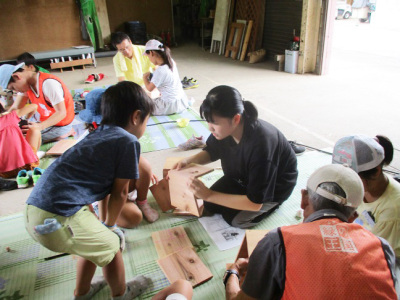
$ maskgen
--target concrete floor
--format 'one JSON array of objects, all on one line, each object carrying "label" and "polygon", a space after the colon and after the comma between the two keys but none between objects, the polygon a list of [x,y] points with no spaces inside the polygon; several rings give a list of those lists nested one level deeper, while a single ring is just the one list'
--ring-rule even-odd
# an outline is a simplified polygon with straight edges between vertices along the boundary
[{"label": "concrete floor", "polygon": [[[172,50],[172,55],[177,63],[181,79],[185,76],[196,78],[200,84],[198,88],[187,91],[187,95],[196,99],[194,106],[197,110],[209,90],[218,85],[230,85],[236,87],[245,99],[253,102],[259,108],[259,116],[278,127],[288,138],[316,148],[332,147],[336,140],[346,135],[362,133],[372,136],[382,133],[391,139],[395,147],[395,158],[392,166],[400,170],[400,136],[397,131],[400,127],[399,106],[400,93],[398,88],[400,75],[400,46],[398,41],[393,41],[394,37],[399,35],[399,29],[392,30],[373,26],[373,24],[362,24],[355,20],[337,20],[335,24],[335,30],[329,74],[324,76],[290,74],[275,71],[273,62],[265,62],[254,64],[237,61],[204,51],[197,44],[182,44]],[[70,89],[86,87],[84,81],[90,73],[104,73],[106,78],[92,85],[107,85],[117,83],[111,57],[97,58],[97,68],[90,67],[73,71],[55,72]],[[0,192],[0,216],[21,212],[31,189]],[[166,157],[191,155],[199,150],[181,152],[175,148],[161,151],[142,154],[150,161],[157,176],[162,177],[162,167]]]}]

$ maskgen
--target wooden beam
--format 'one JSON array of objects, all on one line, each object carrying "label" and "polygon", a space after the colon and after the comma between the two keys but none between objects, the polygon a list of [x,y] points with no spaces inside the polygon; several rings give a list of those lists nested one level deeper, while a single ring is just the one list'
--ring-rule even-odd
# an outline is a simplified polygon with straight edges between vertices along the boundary
[{"label": "wooden beam", "polygon": [[102,32],[102,36],[104,43],[105,44],[109,44],[111,39],[111,33],[107,9],[106,0],[94,0],[96,8],[98,18],[100,25],[100,27]]},{"label": "wooden beam", "polygon": [[252,28],[253,25],[253,21],[251,20],[249,20],[244,41],[241,55],[240,60],[240,61],[244,61],[244,60],[246,56],[247,49],[249,41]]},{"label": "wooden beam", "polygon": [[318,39],[320,30],[321,12],[322,4],[320,0],[303,0],[303,6],[301,26],[300,40],[299,59],[298,64],[297,73],[301,74],[308,73],[312,73],[315,71],[318,52]]},{"label": "wooden beam", "polygon": [[55,63],[50,63],[50,68],[52,69],[65,68],[77,66],[81,66],[93,64],[93,59],[91,58],[87,59],[81,59],[68,61]]}]

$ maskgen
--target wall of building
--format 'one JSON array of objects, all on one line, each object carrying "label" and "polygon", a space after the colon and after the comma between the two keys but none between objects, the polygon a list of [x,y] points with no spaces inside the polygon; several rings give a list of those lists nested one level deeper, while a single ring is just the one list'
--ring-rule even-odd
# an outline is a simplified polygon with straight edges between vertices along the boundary
[{"label": "wall of building", "polygon": [[42,51],[66,48],[76,45],[90,44],[90,42],[82,40],[80,25],[79,10],[75,0],[40,0],[36,1],[26,0],[0,0],[0,7],[1,14],[0,21],[0,60],[7,60],[16,58],[17,56],[26,51],[31,52]]},{"label": "wall of building", "polygon": [[262,44],[263,48],[267,50],[267,55],[270,59],[277,54],[284,54],[285,49],[288,49],[289,43],[293,37],[293,30],[295,30],[297,36],[300,36],[301,23],[302,17],[302,1],[296,0],[266,0],[265,7],[265,14],[264,25],[263,40]]},{"label": "wall of building", "polygon": [[133,1],[121,0],[107,0],[107,9],[111,32],[120,31],[125,31],[125,22],[130,21],[140,21],[146,23],[147,33],[160,36],[162,30],[166,31],[168,30],[173,31],[172,4],[170,0],[137,0]]}]

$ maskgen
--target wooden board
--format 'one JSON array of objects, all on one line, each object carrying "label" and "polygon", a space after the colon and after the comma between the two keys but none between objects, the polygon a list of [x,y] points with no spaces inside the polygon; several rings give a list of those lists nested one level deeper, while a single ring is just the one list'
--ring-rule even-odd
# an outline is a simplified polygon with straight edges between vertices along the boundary
[{"label": "wooden board", "polygon": [[251,255],[258,243],[269,231],[270,230],[246,230],[245,236],[240,247],[238,254],[235,261],[240,258],[247,258]]},{"label": "wooden board", "polygon": [[108,15],[106,0],[94,0],[97,14],[100,25],[102,36],[105,45],[110,43],[111,36],[111,33]]},{"label": "wooden board", "polygon": [[59,69],[71,67],[73,68],[75,66],[81,66],[93,64],[94,62],[92,58],[87,58],[89,59],[81,59],[69,61],[60,62],[56,63],[50,63],[50,68],[53,69]]},{"label": "wooden board", "polygon": [[165,212],[175,208],[171,205],[169,187],[169,183],[165,178],[160,181],[159,181],[157,185],[153,185],[150,187],[150,191],[151,191],[158,205],[163,212]]},{"label": "wooden board", "polygon": [[245,37],[241,54],[240,59],[240,61],[244,61],[244,60],[246,56],[247,49],[250,37],[251,30],[253,25],[253,21],[251,20],[250,19],[247,27],[246,32],[246,33]]},{"label": "wooden board", "polygon": [[48,155],[61,155],[70,148],[76,144],[77,140],[71,139],[65,139],[58,142],[51,148],[45,153]]},{"label": "wooden board", "polygon": [[185,248],[191,248],[193,247],[190,240],[187,235],[182,225],[169,229],[153,232],[152,235],[153,242],[155,246],[159,258],[165,257],[177,251],[181,250]]},{"label": "wooden board", "polygon": [[190,165],[180,170],[170,170],[168,174],[170,179],[169,182],[170,197],[171,201],[171,205],[181,210],[186,211],[196,216],[200,216],[200,211],[197,202],[192,192],[189,190],[188,183],[191,177],[199,177],[213,171],[213,169],[201,165],[191,164]]},{"label": "wooden board", "polygon": [[13,59],[20,54],[26,51],[30,52],[45,51],[69,47],[76,45],[89,45],[90,41],[83,41],[80,28],[80,14],[76,0],[28,1],[1,0],[0,5],[1,18],[0,25],[0,60]]},{"label": "wooden board", "polygon": [[163,167],[163,177],[164,179],[167,175],[169,170],[177,163],[185,157],[168,157]]},{"label": "wooden board", "polygon": [[[237,54],[239,50],[240,44],[242,37],[243,32],[245,25],[241,23],[232,23],[231,26],[230,33],[228,41],[226,45],[226,48],[225,57],[229,57],[230,53],[231,50],[232,52],[232,59],[236,59],[237,58]],[[233,44],[235,35],[236,36],[236,40],[234,44]]]},{"label": "wooden board", "polygon": [[213,277],[212,273],[210,271],[204,264],[192,248],[188,247],[181,250],[161,259],[157,261],[162,270],[171,284],[179,279],[183,279],[188,281],[195,287],[207,281]]},{"label": "wooden board", "polygon": [[212,42],[210,52],[211,53],[216,51],[216,44],[219,43],[219,55],[223,54],[225,46],[226,34],[228,26],[229,15],[231,4],[231,0],[218,0],[216,4],[215,18],[214,23],[212,37]]}]

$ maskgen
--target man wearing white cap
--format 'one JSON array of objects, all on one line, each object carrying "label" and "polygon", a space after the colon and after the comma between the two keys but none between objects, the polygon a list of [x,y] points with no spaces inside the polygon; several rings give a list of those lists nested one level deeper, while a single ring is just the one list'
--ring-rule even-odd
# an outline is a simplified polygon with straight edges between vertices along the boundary
[{"label": "man wearing white cap", "polygon": [[[397,299],[395,288],[396,278],[394,274],[394,252],[386,241],[374,235],[357,224],[350,223],[357,206],[361,204],[364,194],[363,185],[358,175],[351,169],[342,165],[328,165],[320,168],[311,175],[307,183],[307,188],[302,190],[301,206],[304,211],[304,220],[302,224],[281,227],[271,231],[259,242],[249,259],[240,259],[226,271],[225,280],[227,299],[388,299]],[[242,286],[239,286],[239,276],[246,274]]]}]

